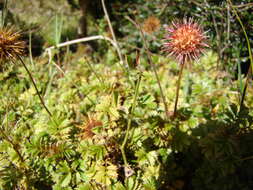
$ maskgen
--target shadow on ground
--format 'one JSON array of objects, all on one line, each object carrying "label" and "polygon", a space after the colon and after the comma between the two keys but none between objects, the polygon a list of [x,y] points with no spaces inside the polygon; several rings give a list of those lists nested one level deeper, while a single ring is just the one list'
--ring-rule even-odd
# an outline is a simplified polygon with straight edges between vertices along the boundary
[{"label": "shadow on ground", "polygon": [[175,128],[172,132],[173,139],[171,144],[172,152],[165,160],[161,158],[162,167],[160,168],[159,182],[156,189],[163,190],[235,190],[233,189],[248,190],[253,189],[253,128],[252,130],[253,116],[249,114],[249,109],[245,106],[238,114],[235,105],[231,105],[231,106],[224,115],[223,119],[215,120],[210,119],[205,123],[201,124],[197,127],[191,130],[191,135],[190,135]]}]

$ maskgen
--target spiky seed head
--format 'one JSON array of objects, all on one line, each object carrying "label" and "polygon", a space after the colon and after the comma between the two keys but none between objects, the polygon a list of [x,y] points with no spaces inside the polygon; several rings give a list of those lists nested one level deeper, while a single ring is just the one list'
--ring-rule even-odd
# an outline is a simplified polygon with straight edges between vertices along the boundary
[{"label": "spiky seed head", "polygon": [[179,63],[183,63],[191,61],[193,61],[199,58],[201,54],[203,54],[205,47],[209,47],[206,43],[207,37],[205,33],[201,27],[197,22],[194,22],[192,18],[187,19],[186,17],[183,21],[179,22],[172,22],[171,26],[166,28],[167,32],[168,32],[165,37],[165,42],[163,45],[163,50],[168,53],[169,53],[170,56],[174,56]]},{"label": "spiky seed head", "polygon": [[156,31],[160,28],[160,21],[157,17],[151,16],[149,17],[145,20],[143,24],[143,28],[144,32],[148,33],[149,34],[150,34]]},{"label": "spiky seed head", "polygon": [[25,53],[25,42],[20,39],[21,35],[19,32],[15,32],[13,28],[0,28],[0,61],[7,61],[16,59],[19,56],[23,56]]}]

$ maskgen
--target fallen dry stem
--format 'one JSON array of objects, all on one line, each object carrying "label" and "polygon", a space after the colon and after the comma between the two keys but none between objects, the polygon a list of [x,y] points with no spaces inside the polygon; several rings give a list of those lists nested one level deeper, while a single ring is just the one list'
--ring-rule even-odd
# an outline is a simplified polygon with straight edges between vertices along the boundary
[{"label": "fallen dry stem", "polygon": [[100,35],[96,35],[98,36],[93,36],[81,38],[69,41],[62,43],[56,44],[58,45],[52,46],[50,47],[45,50],[47,53],[51,52],[51,50],[67,46],[80,43],[85,42],[101,39],[108,41],[116,48],[117,46],[113,40],[107,37]]}]

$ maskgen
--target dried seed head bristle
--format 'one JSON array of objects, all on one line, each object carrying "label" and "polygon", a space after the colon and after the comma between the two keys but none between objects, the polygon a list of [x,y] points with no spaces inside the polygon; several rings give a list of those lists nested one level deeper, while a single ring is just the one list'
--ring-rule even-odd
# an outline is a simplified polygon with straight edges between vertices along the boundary
[{"label": "dried seed head bristle", "polygon": [[15,32],[13,28],[0,28],[0,60],[3,61],[7,61],[15,59],[19,56],[23,56],[25,53],[25,42],[19,38],[21,38],[21,36],[20,32]]}]

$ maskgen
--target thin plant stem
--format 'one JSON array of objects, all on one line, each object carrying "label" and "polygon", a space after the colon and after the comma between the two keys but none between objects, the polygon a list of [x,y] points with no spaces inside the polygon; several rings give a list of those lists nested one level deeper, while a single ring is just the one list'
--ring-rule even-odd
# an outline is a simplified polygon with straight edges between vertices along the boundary
[{"label": "thin plant stem", "polygon": [[253,159],[253,156],[248,156],[250,157],[246,157],[239,160],[239,161],[243,161]]},{"label": "thin plant stem", "polygon": [[3,137],[7,142],[11,144],[14,150],[17,154],[22,164],[23,162],[24,164],[24,160],[25,161],[23,157],[17,148],[17,145],[15,143],[14,144],[10,138],[9,140],[9,137],[5,134],[4,130],[0,127],[0,131]]},{"label": "thin plant stem", "polygon": [[215,30],[217,35],[217,39],[216,41],[218,56],[216,68],[218,71],[218,69],[220,65],[222,55],[221,46],[221,39],[220,32],[219,32],[216,20],[214,14],[211,14]]},{"label": "thin plant stem", "polygon": [[101,84],[104,84],[104,81],[100,75],[95,71],[90,63],[86,57],[84,57],[86,63],[90,69],[94,74],[95,76]]},{"label": "thin plant stem", "polygon": [[230,4],[233,10],[234,14],[235,14],[238,21],[239,22],[242,29],[244,33],[245,38],[246,38],[248,50],[250,62],[251,62],[251,68],[253,72],[253,59],[252,55],[250,42],[245,28],[238,14],[231,1],[232,0],[228,0],[228,1]]},{"label": "thin plant stem", "polygon": [[113,41],[114,41],[116,50],[120,59],[121,65],[125,66],[124,64],[124,60],[120,49],[115,35],[110,19],[106,8],[104,0],[101,0],[103,9],[105,16],[106,19],[108,23],[110,31],[112,35]]},{"label": "thin plant stem", "polygon": [[159,88],[163,102],[165,110],[166,116],[167,117],[169,117],[169,114],[167,105],[165,96],[163,92],[159,77],[157,72],[156,67],[153,63],[151,59],[151,56],[149,59],[149,62],[151,65],[155,74],[155,75]]},{"label": "thin plant stem", "polygon": [[227,5],[227,43],[229,43],[230,37],[231,24],[230,19],[231,21],[230,8],[228,4]]},{"label": "thin plant stem", "polygon": [[129,114],[128,120],[126,133],[125,136],[123,140],[123,142],[120,148],[121,150],[124,163],[125,166],[128,166],[128,164],[125,152],[125,148],[129,135],[131,127],[131,123],[135,109],[138,95],[139,91],[139,88],[141,80],[141,75],[140,73],[135,89],[134,99],[133,101],[130,113]]},{"label": "thin plant stem", "polygon": [[180,65],[180,70],[177,83],[176,96],[176,98],[175,103],[173,116],[175,117],[177,112],[177,107],[179,95],[180,85],[182,77],[183,69],[185,64],[184,60]]},{"label": "thin plant stem", "polygon": [[137,171],[137,175],[134,181],[134,182],[133,186],[131,190],[137,190],[139,185],[139,181],[141,176],[141,171]]},{"label": "thin plant stem", "polygon": [[32,53],[32,33],[30,29],[29,34],[29,55],[30,63],[34,66],[33,58]]},{"label": "thin plant stem", "polygon": [[18,56],[18,58],[27,72],[31,80],[34,87],[39,98],[41,103],[52,120],[52,115],[51,113],[45,104],[44,101],[41,96],[38,89],[36,84],[31,73],[24,62],[20,56]]},{"label": "thin plant stem", "polygon": [[[135,89],[134,99],[132,105],[131,110],[129,114],[128,120],[126,133],[124,137],[123,142],[120,148],[121,151],[124,164],[125,167],[124,168],[125,170],[128,166],[128,163],[125,151],[125,147],[130,134],[131,124],[132,120],[136,105],[138,95],[139,91],[139,88],[141,80],[141,74],[139,74],[139,76]],[[128,190],[129,182],[128,177],[126,180],[126,186]]]},{"label": "thin plant stem", "polygon": [[153,62],[152,60],[152,56],[151,53],[148,48],[147,42],[145,38],[144,34],[139,24],[135,21],[130,18],[131,17],[126,16],[127,19],[134,24],[137,29],[139,29],[139,30],[141,34],[142,39],[144,43],[144,47],[147,53],[149,63],[151,66],[156,78],[159,88],[161,95],[165,110],[166,116],[168,118],[169,118],[169,114],[167,105],[165,96],[164,95],[162,87],[160,81],[156,68],[156,67]]},{"label": "thin plant stem", "polygon": [[251,72],[250,73],[251,69],[253,74],[253,59],[252,55],[250,42],[245,28],[241,20],[239,15],[238,14],[236,9],[233,5],[231,1],[232,0],[227,0],[231,7],[244,33],[245,38],[247,42],[247,46],[249,55],[250,63],[250,67],[247,73],[247,78],[245,83],[243,92],[240,103],[240,108],[239,110],[241,111],[245,97],[248,83],[250,78],[250,76],[249,76]]},{"label": "thin plant stem", "polygon": [[4,6],[2,12],[2,27],[6,26],[5,25],[5,20],[7,16],[8,12],[8,8],[7,3],[8,5],[8,0],[5,0],[4,2]]},{"label": "thin plant stem", "polygon": [[[217,71],[220,65],[222,55],[221,44],[222,46],[221,41],[221,34],[218,28],[217,22],[216,21],[214,11],[213,13],[211,12],[212,14],[211,13],[212,20],[216,34],[217,38],[216,43],[217,48],[218,56],[216,67]],[[204,1],[206,5],[206,7],[211,7],[207,0],[204,0]],[[210,10],[212,11],[213,9]]]},{"label": "thin plant stem", "polygon": [[239,112],[242,110],[243,104],[245,97],[248,84],[249,80],[250,80],[251,66],[250,66],[247,73],[245,85],[243,89],[243,91],[240,102],[240,107]]},{"label": "thin plant stem", "polygon": [[[242,74],[241,67],[239,62],[238,60],[237,62],[237,67],[238,71],[237,76],[237,80],[239,80],[239,87],[240,95],[244,94],[243,93],[243,87],[244,89],[242,78]],[[240,58],[239,55],[239,51],[238,50],[237,57],[239,61]],[[241,99],[241,97],[238,98]]]}]

